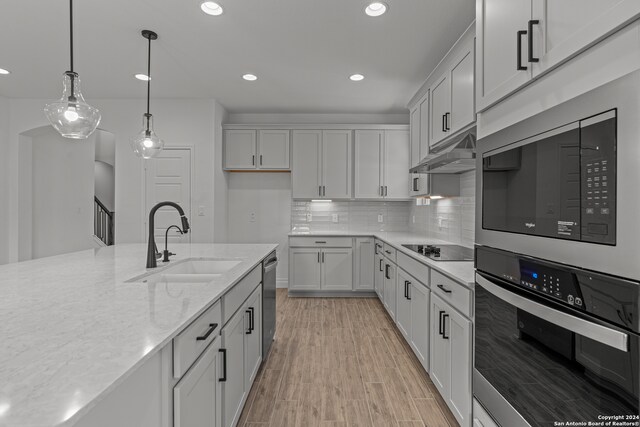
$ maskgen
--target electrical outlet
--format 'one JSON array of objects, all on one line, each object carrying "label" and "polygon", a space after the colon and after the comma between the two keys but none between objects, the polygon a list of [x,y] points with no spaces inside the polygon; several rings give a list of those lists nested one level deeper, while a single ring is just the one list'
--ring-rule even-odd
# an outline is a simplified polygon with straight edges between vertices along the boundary
[{"label": "electrical outlet", "polygon": [[332,214],[332,221],[333,223],[337,223],[339,222],[339,218],[338,214]]},{"label": "electrical outlet", "polygon": [[443,227],[444,219],[443,217],[438,217],[437,219],[438,227],[441,228]]},{"label": "electrical outlet", "polygon": [[378,223],[383,223],[383,216],[382,214],[378,214]]},{"label": "electrical outlet", "polygon": [[309,212],[306,216],[307,223],[308,222],[312,222],[312,214],[310,213]]},{"label": "electrical outlet", "polygon": [[249,221],[252,222],[256,222],[256,214],[255,212],[251,212],[249,215]]},{"label": "electrical outlet", "polygon": [[205,216],[205,207],[201,205],[198,208],[198,216]]}]

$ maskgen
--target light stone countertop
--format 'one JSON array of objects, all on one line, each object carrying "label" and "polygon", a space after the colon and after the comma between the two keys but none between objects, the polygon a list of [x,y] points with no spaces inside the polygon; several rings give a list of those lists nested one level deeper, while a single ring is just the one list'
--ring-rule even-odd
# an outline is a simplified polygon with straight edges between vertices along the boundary
[{"label": "light stone countertop", "polygon": [[[139,366],[171,341],[179,332],[210,306],[277,247],[273,244],[173,244],[170,249],[178,254],[169,265],[186,258],[217,258],[242,260],[240,264],[208,284],[160,283],[124,283],[130,279],[145,273],[146,244],[131,244],[79,252],[0,266],[0,426],[14,427],[71,426],[103,396],[118,385]],[[159,262],[157,272],[164,266]]]},{"label": "light stone countertop", "polygon": [[472,288],[475,284],[474,265],[473,261],[434,261],[402,246],[404,244],[451,244],[451,242],[426,237],[415,233],[405,232],[375,232],[361,231],[317,232],[293,231],[288,235],[292,237],[299,236],[299,237],[310,236],[324,236],[367,237],[372,236],[392,246],[399,251],[426,265],[460,283]]}]

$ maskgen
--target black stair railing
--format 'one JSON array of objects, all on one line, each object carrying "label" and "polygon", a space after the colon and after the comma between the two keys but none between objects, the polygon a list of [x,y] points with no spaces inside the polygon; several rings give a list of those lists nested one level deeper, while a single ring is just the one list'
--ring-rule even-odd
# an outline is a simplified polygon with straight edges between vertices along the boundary
[{"label": "black stair railing", "polygon": [[96,197],[94,195],[94,234],[104,243],[108,246],[114,245],[114,212],[109,211],[105,205]]}]

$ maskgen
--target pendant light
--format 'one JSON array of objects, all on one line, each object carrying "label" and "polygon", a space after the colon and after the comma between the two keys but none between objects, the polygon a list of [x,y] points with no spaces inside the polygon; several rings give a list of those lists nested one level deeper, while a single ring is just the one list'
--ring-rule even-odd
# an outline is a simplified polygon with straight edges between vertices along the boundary
[{"label": "pendant light", "polygon": [[74,70],[73,39],[73,0],[69,0],[70,28],[70,70],[64,73],[63,82],[63,93],[61,99],[47,104],[44,109],[46,117],[54,128],[64,137],[74,139],[85,139],[92,134],[100,123],[101,117],[99,110],[86,103],[80,89],[80,81],[78,75]]},{"label": "pendant light", "polygon": [[136,155],[144,159],[149,159],[158,155],[162,150],[164,146],[164,141],[159,138],[155,133],[153,129],[153,118],[150,112],[150,94],[151,72],[151,41],[155,40],[159,37],[155,32],[148,30],[143,30],[141,34],[144,38],[148,40],[148,75],[147,84],[147,110],[143,117],[143,129],[132,141],[132,149]]}]

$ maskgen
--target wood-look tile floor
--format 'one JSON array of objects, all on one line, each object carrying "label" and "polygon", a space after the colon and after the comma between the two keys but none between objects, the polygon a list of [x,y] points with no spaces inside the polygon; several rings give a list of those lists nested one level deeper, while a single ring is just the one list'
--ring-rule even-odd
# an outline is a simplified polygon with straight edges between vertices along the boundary
[{"label": "wood-look tile floor", "polygon": [[248,397],[238,427],[339,426],[453,427],[458,425],[427,375],[379,301],[374,298],[289,298],[285,289],[277,289],[277,334],[268,358],[262,367]]}]

